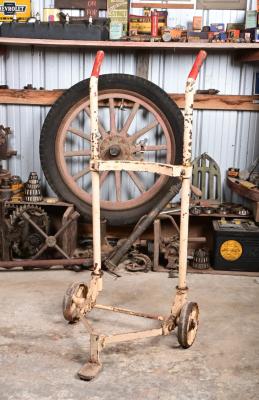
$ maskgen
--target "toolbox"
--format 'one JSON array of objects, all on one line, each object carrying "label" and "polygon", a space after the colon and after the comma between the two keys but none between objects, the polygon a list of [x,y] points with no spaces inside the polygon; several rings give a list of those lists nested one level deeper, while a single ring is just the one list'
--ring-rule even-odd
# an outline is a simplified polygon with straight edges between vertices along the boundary
[{"label": "toolbox", "polygon": [[214,242],[213,268],[219,270],[248,271],[252,272],[255,271],[259,271],[259,227],[251,220],[242,220],[238,219],[230,220],[221,219],[223,220],[213,220]]}]

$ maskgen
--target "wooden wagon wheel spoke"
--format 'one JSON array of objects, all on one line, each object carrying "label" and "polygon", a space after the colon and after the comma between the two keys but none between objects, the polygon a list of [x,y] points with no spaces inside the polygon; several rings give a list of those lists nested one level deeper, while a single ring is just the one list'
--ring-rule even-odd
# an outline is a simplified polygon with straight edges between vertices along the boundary
[{"label": "wooden wagon wheel spoke", "polygon": [[102,185],[110,172],[111,171],[106,171],[102,172],[102,173],[100,177],[100,187]]},{"label": "wooden wagon wheel spoke", "polygon": [[130,114],[127,119],[125,123],[120,132],[123,135],[127,135],[128,131],[129,128],[135,117],[138,110],[140,106],[140,104],[139,103],[135,103]]},{"label": "wooden wagon wheel spoke", "polygon": [[155,127],[160,123],[156,120],[154,120],[145,127],[136,132],[132,135],[131,135],[129,139],[131,143],[135,142],[137,139]]},{"label": "wooden wagon wheel spoke", "polygon": [[[103,139],[104,138],[107,136],[107,133],[100,121],[98,121],[98,128],[100,133]],[[87,105],[84,109],[84,110],[90,119],[90,109]]]},{"label": "wooden wagon wheel spoke", "polygon": [[84,150],[83,148],[82,150],[72,151],[70,151],[64,152],[64,157],[68,157],[83,156],[87,157],[90,156],[91,151],[89,150],[91,149]]},{"label": "wooden wagon wheel spoke", "polygon": [[140,191],[142,193],[144,193],[146,189],[145,188],[142,181],[140,179],[135,172],[131,171],[127,171],[127,172],[133,181]]},{"label": "wooden wagon wheel spoke", "polygon": [[67,131],[72,133],[88,141],[89,143],[91,140],[90,134],[88,134],[81,130],[71,127],[69,127]]},{"label": "wooden wagon wheel spoke", "polygon": [[119,171],[115,171],[115,179],[116,193],[116,197],[117,201],[121,201],[121,172]]},{"label": "wooden wagon wheel spoke", "polygon": [[76,174],[71,177],[75,180],[73,181],[76,181],[82,177],[83,176],[89,173],[90,172],[90,168],[88,167],[85,168]]},{"label": "wooden wagon wheel spoke", "polygon": [[109,98],[109,104],[110,120],[110,132],[115,134],[116,133],[117,133],[116,125],[115,114],[114,100],[113,98]]}]

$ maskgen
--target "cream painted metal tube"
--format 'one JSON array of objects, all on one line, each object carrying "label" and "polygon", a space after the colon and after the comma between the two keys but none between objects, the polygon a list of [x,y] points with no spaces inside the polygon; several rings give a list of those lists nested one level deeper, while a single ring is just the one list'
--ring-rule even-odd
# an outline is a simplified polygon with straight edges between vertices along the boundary
[{"label": "cream painted metal tube", "polygon": [[[181,193],[181,205],[180,228],[180,236],[179,259],[179,266],[178,287],[181,289],[186,287],[187,263],[189,221],[190,184],[191,186],[191,174],[186,174],[189,176],[183,176],[183,179]],[[193,108],[194,94],[194,88],[195,80],[192,78],[188,78],[186,83],[185,100],[184,134],[183,159],[183,164],[186,168],[191,166],[192,137]]]},{"label": "cream painted metal tube", "polygon": [[[92,212],[93,234],[93,247],[94,269],[94,273],[99,273],[101,268],[101,245],[100,202],[100,181],[99,172],[93,170],[91,171],[92,177]],[[95,76],[91,76],[90,81],[90,111],[91,133],[91,161],[98,160],[99,156],[99,141],[100,135],[98,127],[98,78]],[[98,281],[98,291],[102,291],[102,280],[101,277]]]}]

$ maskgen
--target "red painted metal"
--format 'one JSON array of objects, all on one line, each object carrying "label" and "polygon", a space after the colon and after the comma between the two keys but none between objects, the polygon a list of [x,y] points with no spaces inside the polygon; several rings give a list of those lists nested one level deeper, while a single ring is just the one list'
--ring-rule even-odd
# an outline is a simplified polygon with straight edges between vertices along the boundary
[{"label": "red painted metal", "polygon": [[100,73],[100,70],[102,62],[104,58],[104,51],[101,50],[97,52],[94,63],[91,75],[92,76],[98,77]]},{"label": "red painted metal", "polygon": [[188,78],[193,78],[195,81],[199,73],[201,67],[207,56],[207,52],[203,50],[200,50],[196,58],[192,68],[189,74]]}]

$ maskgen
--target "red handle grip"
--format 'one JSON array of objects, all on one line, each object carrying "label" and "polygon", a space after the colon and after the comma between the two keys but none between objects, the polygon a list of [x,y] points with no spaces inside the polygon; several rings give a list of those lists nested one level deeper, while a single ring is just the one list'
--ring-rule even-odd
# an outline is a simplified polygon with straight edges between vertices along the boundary
[{"label": "red handle grip", "polygon": [[102,62],[104,58],[104,51],[101,50],[97,52],[96,55],[94,62],[94,63],[91,75],[92,76],[98,77],[100,73],[100,70]]},{"label": "red handle grip", "polygon": [[195,81],[199,73],[201,67],[207,56],[207,52],[203,50],[200,50],[195,60],[191,70],[189,74],[188,78],[193,78]]}]

